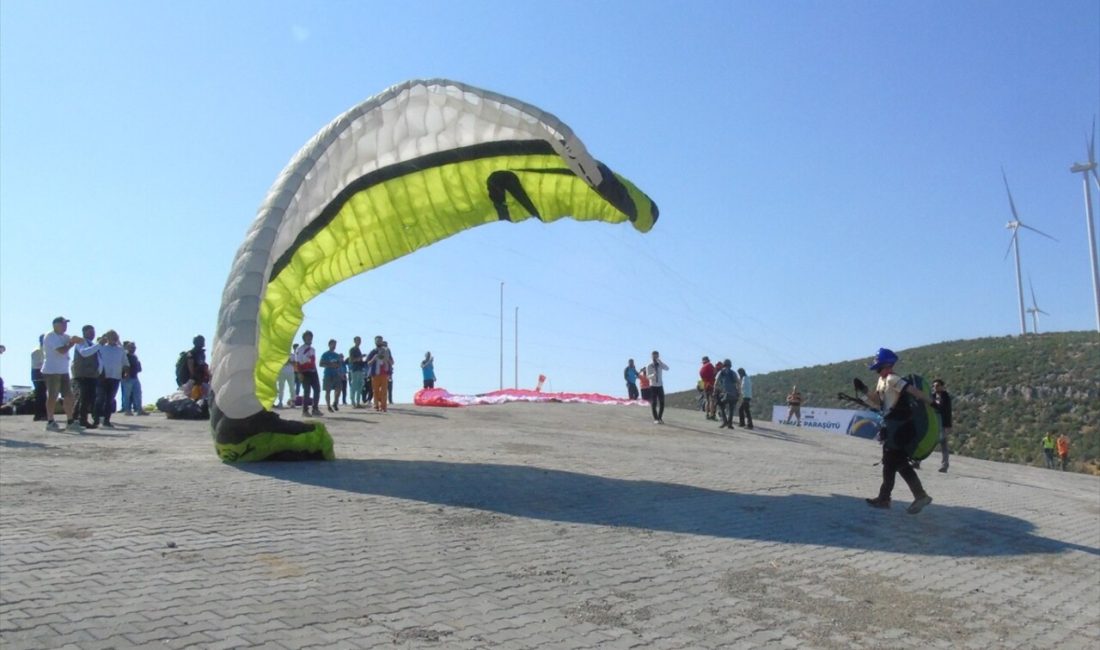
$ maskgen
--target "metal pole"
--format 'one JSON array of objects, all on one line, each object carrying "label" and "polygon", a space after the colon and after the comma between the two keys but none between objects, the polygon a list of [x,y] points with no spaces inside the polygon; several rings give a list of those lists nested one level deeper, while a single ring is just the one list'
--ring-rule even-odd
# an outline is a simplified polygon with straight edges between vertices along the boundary
[{"label": "metal pole", "polygon": [[517,305],[515,309],[515,320],[514,324],[515,328],[515,340],[514,344],[515,348],[515,369],[514,388],[518,389],[518,313],[519,309]]},{"label": "metal pole", "polygon": [[503,342],[504,324],[503,315],[504,293],[504,284],[503,280],[500,284],[500,338],[499,342],[500,346],[499,363],[499,389],[503,390]]},{"label": "metal pole", "polygon": [[1016,269],[1016,277],[1018,290],[1019,312],[1021,331],[1021,335],[1027,335],[1026,326],[1024,300],[1022,291],[1021,268],[1019,248],[1018,225],[1014,232],[1014,245]]},{"label": "metal pole", "polygon": [[1097,330],[1100,333],[1100,272],[1098,264],[1096,241],[1092,204],[1091,191],[1088,179],[1088,171],[1084,171],[1083,177],[1086,207],[1087,231],[1089,243],[1095,306]]}]

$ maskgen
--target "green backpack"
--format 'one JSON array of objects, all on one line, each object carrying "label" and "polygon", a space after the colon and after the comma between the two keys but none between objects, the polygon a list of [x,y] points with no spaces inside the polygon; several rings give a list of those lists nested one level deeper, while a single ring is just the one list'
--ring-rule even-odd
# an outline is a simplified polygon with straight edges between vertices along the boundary
[{"label": "green backpack", "polygon": [[[900,418],[886,418],[887,436],[887,445],[903,450],[909,458],[918,461],[923,460],[930,455],[940,440],[941,424],[939,416],[932,406],[924,403],[903,391],[901,398],[905,403],[896,405],[894,411],[907,414]],[[902,378],[906,383],[927,394],[927,383],[921,375],[910,374]],[[904,439],[898,439],[896,435],[908,423],[912,423],[913,435],[906,435]]]}]

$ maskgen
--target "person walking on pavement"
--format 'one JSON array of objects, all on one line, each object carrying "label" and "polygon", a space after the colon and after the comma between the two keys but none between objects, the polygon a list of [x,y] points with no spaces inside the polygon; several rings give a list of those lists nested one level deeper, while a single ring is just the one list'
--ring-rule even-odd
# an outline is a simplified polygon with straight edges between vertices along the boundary
[{"label": "person walking on pavement", "polygon": [[878,381],[873,393],[858,377],[853,380],[856,391],[873,407],[880,409],[884,421],[882,467],[882,483],[877,497],[865,499],[869,506],[876,508],[889,508],[896,475],[900,474],[913,493],[914,500],[907,509],[908,514],[917,514],[933,500],[926,492],[916,472],[909,462],[903,446],[916,435],[911,408],[905,394],[909,395],[926,404],[931,404],[931,400],[924,393],[895,373],[893,369],[899,358],[892,350],[880,348],[868,369],[878,372]]},{"label": "person walking on pavement", "polygon": [[750,430],[754,429],[751,411],[752,385],[751,377],[747,374],[744,368],[739,368],[737,372],[740,378],[741,404],[738,412],[739,416],[739,425]]},{"label": "person walking on pavement", "polygon": [[665,395],[663,385],[663,371],[667,371],[670,368],[659,358],[659,352],[655,350],[651,353],[652,361],[645,367],[645,372],[650,385],[650,401],[651,409],[655,424],[663,424],[663,415],[665,404]]}]

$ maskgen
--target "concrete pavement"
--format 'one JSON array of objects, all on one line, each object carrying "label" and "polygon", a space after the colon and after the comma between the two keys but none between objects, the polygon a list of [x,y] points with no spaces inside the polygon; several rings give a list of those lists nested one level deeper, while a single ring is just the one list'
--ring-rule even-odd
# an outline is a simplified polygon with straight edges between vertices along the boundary
[{"label": "concrete pavement", "polygon": [[5,648],[576,648],[1081,648],[1100,646],[1100,480],[1094,477],[955,457],[946,476],[930,461],[920,474],[935,502],[916,517],[903,512],[912,496],[899,478],[893,510],[871,510],[862,501],[879,487],[878,448],[874,442],[762,422],[753,430],[722,431],[695,412],[668,410],[665,427],[652,424],[646,408],[549,404],[512,404],[461,409],[429,409],[400,404],[387,415],[347,409],[323,418],[336,439],[337,462],[227,466],[217,461],[206,423],[116,416],[117,429],[52,434],[26,416],[0,418],[0,644]]}]

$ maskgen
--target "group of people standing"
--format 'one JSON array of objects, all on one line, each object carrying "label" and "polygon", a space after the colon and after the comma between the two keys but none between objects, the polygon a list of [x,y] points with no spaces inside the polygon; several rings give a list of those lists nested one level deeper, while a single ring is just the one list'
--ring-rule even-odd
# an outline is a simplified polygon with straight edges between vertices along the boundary
[{"label": "group of people standing", "polygon": [[[80,336],[67,335],[68,319],[60,316],[53,319],[51,331],[39,337],[39,347],[31,353],[32,381],[35,391],[35,420],[46,419],[46,430],[59,431],[63,429],[55,420],[57,399],[61,398],[66,420],[65,429],[76,432],[101,426],[111,428],[117,392],[121,383],[123,389],[121,410],[124,414],[146,415],[141,403],[140,362],[136,354],[136,343],[130,341],[122,342],[116,330],[109,330],[97,339],[94,325],[84,325]],[[74,352],[70,364],[70,351]]]},{"label": "group of people standing", "polygon": [[[740,426],[753,429],[751,410],[752,380],[741,367],[734,373],[730,359],[711,364],[709,357],[703,357],[700,378],[705,395],[707,419],[717,420],[720,412],[722,420],[720,427],[733,428],[733,414],[738,413]],[[634,359],[629,359],[623,373],[629,400],[642,399],[649,402],[655,424],[663,424],[663,414],[665,406],[665,394],[663,384],[663,373],[670,368],[660,358],[659,351],[652,351],[650,362],[640,370],[636,367]]]},{"label": "group of people standing", "polygon": [[741,428],[754,429],[751,411],[752,387],[751,378],[742,367],[734,371],[730,359],[720,360],[713,364],[708,356],[703,356],[699,372],[700,382],[704,399],[704,411],[708,420],[721,420],[719,427],[733,429],[733,417],[736,412]]},{"label": "group of people standing", "polygon": [[[320,393],[324,389],[326,409],[330,412],[338,411],[341,403],[347,407],[349,394],[352,408],[366,408],[372,404],[375,411],[386,412],[393,399],[393,375],[395,359],[387,341],[381,335],[374,337],[374,347],[364,354],[361,337],[355,336],[351,347],[346,355],[337,351],[337,339],[329,339],[326,350],[319,355],[313,345],[314,334],[307,329],[302,335],[302,342],[295,344],[277,378],[277,408],[284,408],[284,397],[289,389],[293,391],[285,405],[290,406],[301,392],[303,415],[321,416]],[[435,386],[434,359],[428,351],[421,363],[425,389]]]}]

